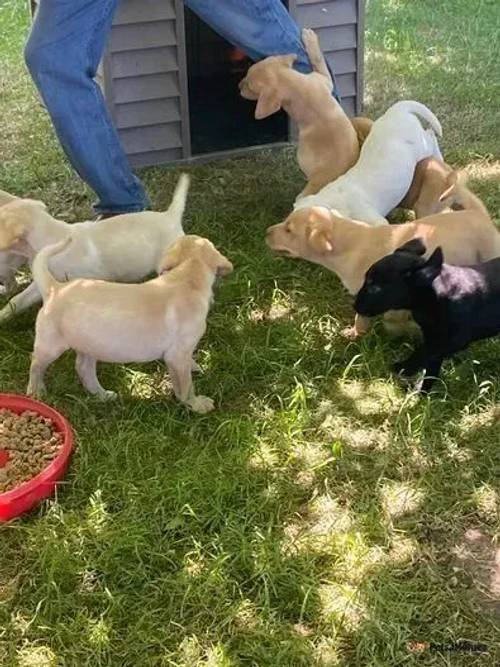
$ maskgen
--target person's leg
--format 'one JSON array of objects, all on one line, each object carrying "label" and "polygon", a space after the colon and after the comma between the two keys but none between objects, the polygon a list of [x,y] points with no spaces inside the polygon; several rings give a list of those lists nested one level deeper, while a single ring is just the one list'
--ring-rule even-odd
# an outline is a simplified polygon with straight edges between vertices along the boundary
[{"label": "person's leg", "polygon": [[246,53],[252,60],[259,60],[272,55],[296,53],[297,57],[294,67],[305,74],[313,71],[302,41],[300,29],[280,0],[216,0],[184,0],[186,5],[219,34]]},{"label": "person's leg", "polygon": [[94,79],[112,23],[113,16],[118,0],[41,0],[25,51],[26,63],[45,103],[60,142],[73,167],[98,196],[97,211],[117,213],[142,210],[148,206],[148,201],[141,183],[133,174],[117,133],[107,110],[101,90]]},{"label": "person's leg", "polygon": [[186,5],[219,34],[246,53],[252,60],[259,60],[271,55],[292,53],[297,54],[296,68],[304,72],[310,72],[311,68],[307,55],[301,41],[300,30],[280,0],[219,0],[215,2],[211,0],[184,0]]}]

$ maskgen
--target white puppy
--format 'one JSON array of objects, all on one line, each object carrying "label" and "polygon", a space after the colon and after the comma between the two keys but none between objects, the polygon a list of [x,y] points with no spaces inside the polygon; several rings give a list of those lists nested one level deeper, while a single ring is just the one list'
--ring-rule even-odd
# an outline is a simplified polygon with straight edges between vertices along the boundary
[{"label": "white puppy", "polygon": [[96,374],[96,361],[122,363],[151,361],[163,358],[170,372],[174,392],[178,399],[196,412],[207,412],[213,408],[213,401],[209,398],[195,395],[192,383],[193,353],[206,328],[206,319],[212,298],[212,290],[216,276],[231,273],[233,266],[208,240],[197,236],[184,236],[175,242],[166,253],[159,264],[160,277],[138,285],[129,285],[95,280],[81,279],[65,283],[58,282],[47,269],[47,259],[64,248],[71,240],[50,246],[39,253],[33,262],[33,275],[43,297],[44,305],[38,314],[36,325],[36,336],[28,389],[28,394],[37,394],[44,390],[43,378],[47,367],[67,349],[73,349],[77,351],[76,370],[84,387],[91,393],[105,399],[113,397],[113,393],[102,389]]},{"label": "white puppy", "polygon": [[294,206],[294,210],[316,206],[323,206],[336,211],[341,216],[375,225],[387,224],[386,215],[399,204],[410,188],[416,165],[419,161],[432,156],[441,157],[435,134],[424,130],[416,115],[429,122],[433,130],[441,137],[442,133],[439,121],[427,107],[415,101],[402,101],[393,105],[374,123],[370,132],[363,145],[358,161],[349,171],[321,189],[317,194],[301,197]]},{"label": "white puppy", "polygon": [[[19,199],[0,207],[0,251],[5,250],[21,256],[32,262],[37,253],[45,247],[71,237],[73,241],[67,249],[53,258],[50,265],[51,270],[59,281],[83,277],[126,282],[137,282],[154,272],[163,253],[176,239],[183,235],[182,220],[189,184],[189,176],[182,174],[176,187],[171,204],[166,212],[146,212],[123,214],[97,222],[86,222],[71,224],[57,220],[48,213],[44,204],[34,200]],[[41,295],[35,283],[31,283],[24,291],[16,295],[0,312],[0,322],[6,321],[16,312],[20,312],[41,301]]]}]

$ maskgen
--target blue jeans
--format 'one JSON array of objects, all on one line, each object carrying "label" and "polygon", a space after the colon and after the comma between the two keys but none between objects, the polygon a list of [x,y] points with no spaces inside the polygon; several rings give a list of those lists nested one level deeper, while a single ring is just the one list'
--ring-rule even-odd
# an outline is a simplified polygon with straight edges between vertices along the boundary
[{"label": "blue jeans", "polygon": [[[25,51],[26,63],[49,113],[59,140],[72,166],[97,195],[96,211],[100,213],[117,213],[143,210],[150,205],[141,182],[133,174],[118,135],[106,107],[102,93],[94,79],[108,37],[118,0],[41,0]],[[299,29],[280,0],[185,0],[186,4],[217,32],[256,60],[275,54],[297,53],[296,68],[304,72],[310,71],[309,62],[301,42]]]}]

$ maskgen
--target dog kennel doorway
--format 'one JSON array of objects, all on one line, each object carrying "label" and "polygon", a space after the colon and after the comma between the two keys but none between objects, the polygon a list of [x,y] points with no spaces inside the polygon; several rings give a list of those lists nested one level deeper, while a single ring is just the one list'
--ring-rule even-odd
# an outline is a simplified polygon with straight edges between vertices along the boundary
[{"label": "dog kennel doorway", "polygon": [[214,31],[186,6],[185,8],[185,25],[191,147],[193,156],[231,150],[259,145],[286,142],[289,138],[288,118],[283,111],[259,121],[254,119],[255,102],[243,99],[239,93],[238,85],[253,62],[247,56],[228,42]]}]

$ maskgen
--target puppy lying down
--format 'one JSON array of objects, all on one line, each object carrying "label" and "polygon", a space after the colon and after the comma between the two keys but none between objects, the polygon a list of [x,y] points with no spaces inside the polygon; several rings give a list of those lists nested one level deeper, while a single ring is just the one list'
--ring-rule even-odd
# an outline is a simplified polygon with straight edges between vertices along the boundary
[{"label": "puppy lying down", "polygon": [[83,385],[89,392],[103,399],[111,398],[115,395],[101,386],[96,373],[96,361],[117,363],[142,362],[164,359],[169,371],[176,397],[195,412],[204,413],[213,409],[213,401],[209,398],[195,394],[192,381],[193,353],[205,331],[215,278],[232,272],[232,264],[206,239],[196,236],[185,236],[176,241],[166,253],[159,264],[159,275],[156,279],[137,285],[124,284],[84,279],[61,283],[54,278],[46,266],[50,257],[71,248],[71,239],[42,250],[33,262],[33,276],[45,302],[36,320],[36,335],[27,394],[38,394],[44,390],[44,375],[47,367],[68,349],[76,350],[76,370]]},{"label": "puppy lying down", "polygon": [[[171,204],[166,212],[146,212],[123,214],[97,222],[86,222],[71,224],[52,218],[42,202],[17,198],[0,207],[0,252],[14,253],[30,263],[42,248],[71,237],[73,242],[50,261],[50,269],[58,280],[65,280],[82,277],[125,282],[138,282],[154,272],[164,251],[178,238],[183,235],[182,219],[189,187],[189,176],[182,174],[177,184]],[[41,301],[41,295],[34,281],[25,290],[15,296],[0,312],[0,323],[10,319],[14,313],[20,312]]]},{"label": "puppy lying down", "polygon": [[420,387],[422,393],[428,392],[438,377],[443,361],[464,349],[472,342],[497,335],[500,331],[500,258],[473,266],[466,267],[443,264],[443,253],[441,247],[437,247],[428,259],[423,258],[427,250],[421,239],[413,239],[389,255],[376,262],[367,272],[364,283],[355,300],[355,311],[364,316],[371,317],[385,312],[390,309],[408,309],[423,331],[423,342],[409,358],[395,365],[396,371],[409,377],[424,369],[425,375]]},{"label": "puppy lying down", "polygon": [[[416,237],[423,238],[430,253],[438,246],[442,247],[447,262],[459,265],[472,265],[500,256],[500,236],[482,203],[477,198],[477,208],[434,215],[404,224],[375,227],[339,216],[325,207],[316,207],[295,211],[283,222],[268,228],[266,242],[272,250],[290,257],[301,258],[323,266],[337,274],[350,294],[355,295],[361,287],[366,273],[370,266],[406,242]],[[370,325],[370,320],[357,315],[355,320],[354,329],[349,331],[350,335],[359,335],[367,331]]]},{"label": "puppy lying down", "polygon": [[[425,106],[415,101],[401,101],[390,107],[380,118],[375,121],[362,147],[358,161],[349,171],[321,189],[318,193],[299,198],[294,205],[294,210],[316,206],[324,206],[338,211],[341,215],[375,225],[387,224],[386,215],[400,203],[410,188],[417,163],[431,155],[442,159],[435,134],[442,136],[441,126],[434,114]],[[426,131],[422,126],[419,117],[429,122],[433,131]]]}]

